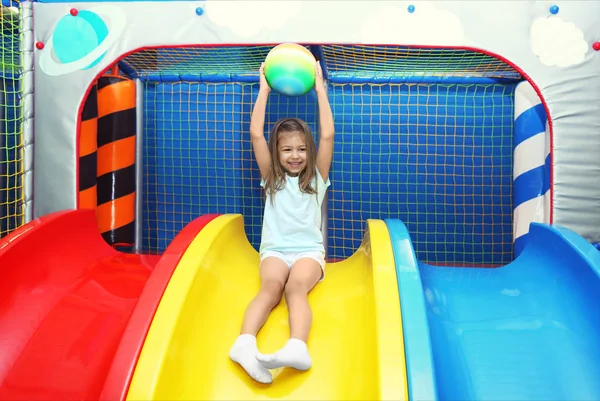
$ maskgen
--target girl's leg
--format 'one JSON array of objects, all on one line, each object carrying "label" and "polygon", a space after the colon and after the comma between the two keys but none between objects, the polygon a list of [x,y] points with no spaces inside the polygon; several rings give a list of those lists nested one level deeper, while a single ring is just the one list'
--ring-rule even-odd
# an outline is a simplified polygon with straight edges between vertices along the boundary
[{"label": "girl's leg", "polygon": [[240,334],[231,348],[229,355],[232,360],[237,363],[255,380],[261,383],[272,383],[271,373],[257,361],[256,356],[258,352],[256,341],[256,334],[265,323],[271,310],[280,302],[283,290],[289,275],[289,270],[285,262],[277,258],[269,257],[263,260],[260,267],[261,286],[258,293],[249,304],[245,313]]},{"label": "girl's leg", "polygon": [[287,304],[289,310],[290,332],[290,338],[296,338],[306,343],[312,323],[312,312],[308,300],[308,294],[314,287],[322,276],[322,269],[318,262],[310,258],[304,258],[297,261],[292,268],[290,276],[284,290]]},{"label": "girl's leg", "polygon": [[292,266],[291,273],[284,290],[289,311],[290,331],[290,338],[284,347],[273,355],[258,355],[257,358],[262,365],[269,369],[273,369],[286,366],[301,370],[308,370],[312,363],[306,344],[312,322],[312,314],[308,299],[308,294],[317,283],[322,275],[322,269],[318,262],[310,258],[302,258]]},{"label": "girl's leg", "polygon": [[259,292],[247,307],[244,317],[240,334],[249,334],[255,336],[266,321],[271,311],[281,300],[282,294],[287,281],[290,274],[290,270],[283,260],[273,257],[267,257],[261,262],[260,271],[261,286]]}]

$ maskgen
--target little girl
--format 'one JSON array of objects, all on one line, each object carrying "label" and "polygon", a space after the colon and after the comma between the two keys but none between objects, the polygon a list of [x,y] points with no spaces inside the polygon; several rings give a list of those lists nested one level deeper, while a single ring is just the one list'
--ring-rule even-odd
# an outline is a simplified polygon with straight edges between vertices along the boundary
[{"label": "little girl", "polygon": [[[261,383],[272,383],[272,376],[268,369],[290,367],[299,370],[308,370],[312,363],[306,344],[312,320],[312,315],[307,296],[314,286],[324,278],[325,254],[321,230],[321,207],[327,188],[331,185],[328,177],[332,160],[334,129],[333,117],[323,82],[322,71],[318,61],[315,65],[316,78],[315,86],[319,107],[320,138],[318,152],[310,129],[304,121],[296,118],[285,118],[277,121],[266,143],[264,132],[265,111],[270,88],[264,75],[264,63],[260,68],[260,88],[251,119],[250,130],[253,148],[261,176],[261,187],[265,188],[266,196],[260,252],[260,290],[247,307],[240,334],[230,350],[230,358],[237,363],[255,380]],[[261,355],[257,350],[256,335],[267,319],[272,309],[280,302],[284,293],[289,311],[290,338],[282,349],[271,355]]]}]

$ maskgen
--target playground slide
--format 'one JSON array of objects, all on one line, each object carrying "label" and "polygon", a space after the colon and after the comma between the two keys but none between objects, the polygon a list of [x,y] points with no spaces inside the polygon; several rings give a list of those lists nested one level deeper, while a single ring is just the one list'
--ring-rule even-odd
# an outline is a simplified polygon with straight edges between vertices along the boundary
[{"label": "playground slide", "polygon": [[103,399],[110,400],[123,399],[146,333],[162,294],[179,260],[191,241],[215,215],[202,216],[186,226],[177,236],[162,255],[132,255],[118,252],[105,243],[98,231],[94,210],[70,210],[51,214],[33,221],[0,240],[0,374],[0,400],[4,400]]},{"label": "playground slide", "polygon": [[[600,301],[600,252],[570,230],[533,223],[525,249],[514,262],[499,268],[443,268],[418,262],[407,229],[399,220],[368,220],[363,244],[348,260],[327,265],[327,277],[310,295],[315,319],[310,341],[314,365],[307,373],[284,369],[275,370],[273,385],[257,384],[226,356],[237,334],[246,305],[258,288],[258,253],[247,243],[241,215],[201,216],[182,230],[162,256],[120,254],[104,243],[98,234],[93,211],[69,211],[56,213],[30,223],[0,241],[0,356],[0,399],[216,399],[266,399],[561,400],[600,400]],[[265,353],[276,351],[288,338],[287,312],[282,300],[259,335],[259,348]]]},{"label": "playground slide", "polygon": [[[246,239],[241,215],[222,215],[210,222],[194,240],[178,264],[155,315],[140,355],[127,396],[128,400],[161,400],[170,399],[221,400],[284,399],[315,400],[337,399],[394,400],[407,399],[406,374],[399,297],[391,242],[384,221],[369,219],[363,245],[347,260],[327,265],[325,279],[309,294],[313,309],[313,325],[309,345],[313,359],[313,368],[305,372],[283,369],[273,370],[274,382],[269,385],[262,385],[251,380],[240,367],[228,358],[229,348],[238,334],[245,308],[259,288],[259,256]],[[258,337],[259,350],[264,353],[274,352],[286,342],[289,333],[287,309],[284,300],[274,310]]]},{"label": "playground slide", "polygon": [[569,230],[535,223],[531,225],[528,245],[514,262],[499,268],[451,268],[437,267],[417,262],[406,226],[398,220],[387,221],[396,259],[402,308],[409,397],[416,400],[599,400],[600,394],[600,252],[582,238]]},{"label": "playground slide", "polygon": [[114,350],[118,345],[137,300],[157,261],[156,257],[120,254],[107,245],[98,234],[93,211],[85,212],[59,212],[34,221],[11,234],[0,242],[0,344],[0,399],[68,399],[97,397],[102,383],[102,377],[109,369]]}]

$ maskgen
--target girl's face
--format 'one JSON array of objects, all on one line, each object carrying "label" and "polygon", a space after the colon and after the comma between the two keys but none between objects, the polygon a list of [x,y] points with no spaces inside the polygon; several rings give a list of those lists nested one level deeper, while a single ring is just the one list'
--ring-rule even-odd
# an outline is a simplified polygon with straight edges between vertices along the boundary
[{"label": "girl's face", "polygon": [[287,172],[290,176],[297,176],[303,171],[307,163],[307,149],[304,138],[304,133],[295,131],[295,132],[280,134],[278,142],[278,151],[279,161],[281,165]]}]

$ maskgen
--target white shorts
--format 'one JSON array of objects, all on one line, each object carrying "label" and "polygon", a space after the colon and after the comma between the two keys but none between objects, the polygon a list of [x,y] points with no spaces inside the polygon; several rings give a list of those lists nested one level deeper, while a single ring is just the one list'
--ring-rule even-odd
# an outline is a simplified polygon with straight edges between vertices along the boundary
[{"label": "white shorts", "polygon": [[314,260],[318,262],[320,266],[322,271],[322,275],[319,282],[323,280],[325,275],[325,266],[326,262],[323,253],[318,251],[298,252],[286,252],[284,253],[276,251],[266,251],[260,254],[260,259],[261,263],[265,258],[270,257],[275,257],[285,262],[289,269],[301,258],[309,258]]}]

